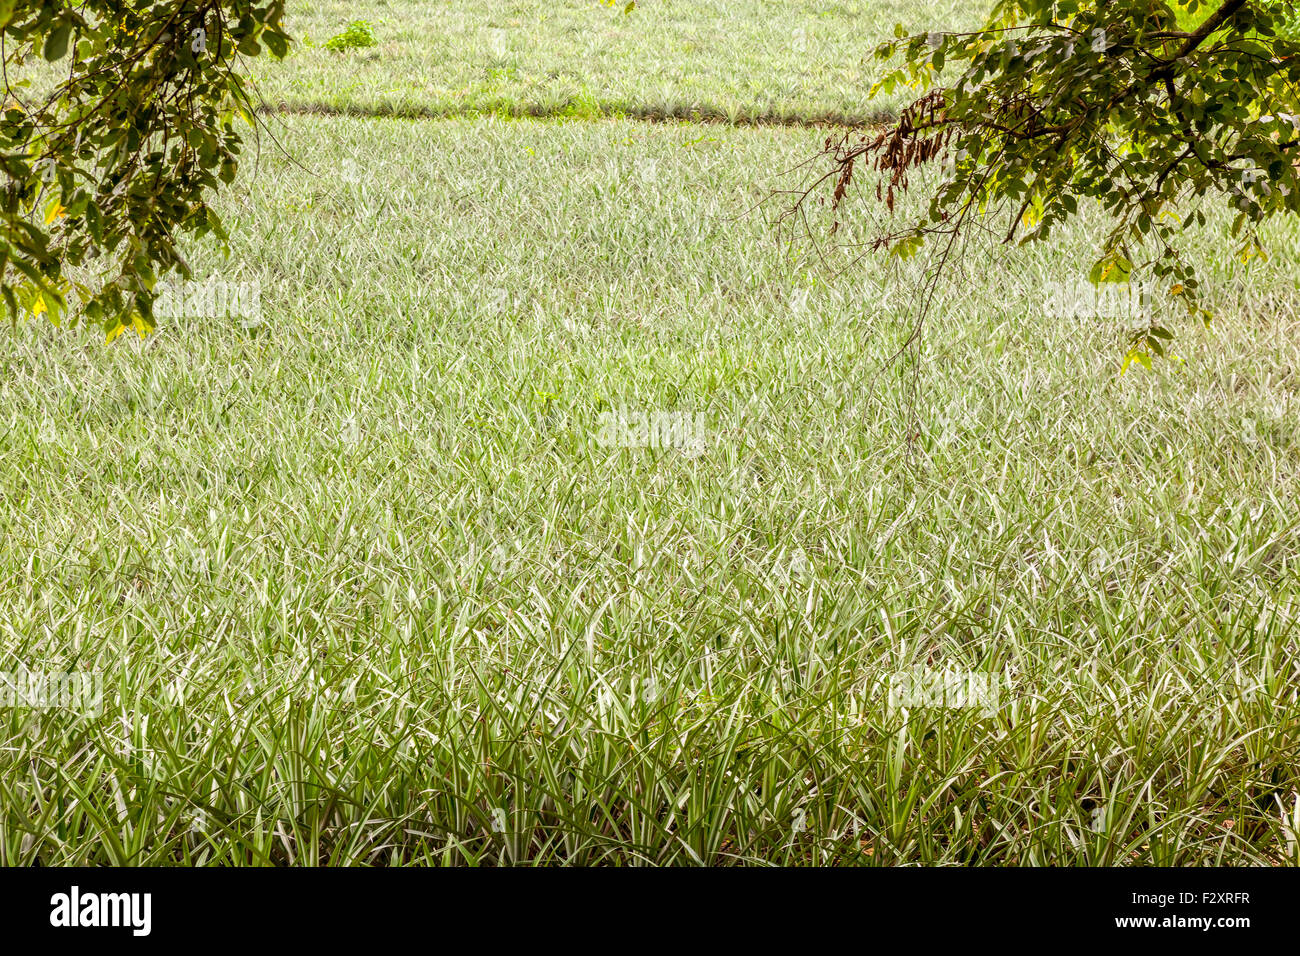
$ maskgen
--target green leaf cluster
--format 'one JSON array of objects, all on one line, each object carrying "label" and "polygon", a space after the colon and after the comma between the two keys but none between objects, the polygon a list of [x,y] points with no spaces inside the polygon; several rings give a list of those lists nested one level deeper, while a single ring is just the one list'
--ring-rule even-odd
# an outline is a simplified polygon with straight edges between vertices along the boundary
[{"label": "green leaf cluster", "polygon": [[291,42],[283,27],[284,0],[0,0],[0,35],[3,39],[4,91],[0,117],[0,293],[11,316],[81,317],[102,323],[109,339],[131,327],[143,333],[152,328],[155,289],[161,276],[174,272],[188,279],[191,271],[178,247],[180,236],[212,234],[225,241],[222,223],[206,202],[214,190],[235,180],[245,127],[253,122],[254,110],[245,85],[244,58],[261,55],[286,56]]}]

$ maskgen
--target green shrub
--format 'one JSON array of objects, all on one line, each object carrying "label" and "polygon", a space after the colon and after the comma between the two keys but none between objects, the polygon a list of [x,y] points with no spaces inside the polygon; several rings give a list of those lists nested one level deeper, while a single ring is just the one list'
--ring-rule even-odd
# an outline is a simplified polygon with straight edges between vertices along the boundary
[{"label": "green shrub", "polygon": [[325,45],[327,49],[334,51],[375,46],[377,42],[372,25],[367,20],[357,20],[351,22],[345,31],[330,38]]}]

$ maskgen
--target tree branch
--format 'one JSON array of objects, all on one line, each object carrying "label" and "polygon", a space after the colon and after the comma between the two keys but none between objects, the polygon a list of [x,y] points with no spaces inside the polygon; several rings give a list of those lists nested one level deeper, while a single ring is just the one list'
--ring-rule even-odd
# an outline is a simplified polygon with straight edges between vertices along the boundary
[{"label": "tree branch", "polygon": [[1200,27],[1190,33],[1174,58],[1176,60],[1186,56],[1195,50],[1207,38],[1214,33],[1234,14],[1245,4],[1247,0],[1228,0],[1210,16],[1206,20]]}]

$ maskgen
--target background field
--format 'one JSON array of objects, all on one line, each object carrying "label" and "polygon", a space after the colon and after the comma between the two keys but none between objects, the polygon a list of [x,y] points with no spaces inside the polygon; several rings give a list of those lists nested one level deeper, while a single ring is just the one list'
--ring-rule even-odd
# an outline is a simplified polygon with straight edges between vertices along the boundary
[{"label": "background field", "polygon": [[[774,224],[826,134],[815,129],[594,118],[604,107],[560,121],[471,116],[416,120],[269,114],[257,161],[221,203],[234,249],[191,248],[202,277],[261,286],[263,322],[183,319],[143,341],[29,323],[5,332],[0,397],[0,643],[13,666],[102,672],[104,713],[0,710],[0,861],[7,863],[704,863],[1295,864],[1298,860],[1297,486],[1300,337],[1293,225],[1270,228],[1271,260],[1242,271],[1217,220],[1195,242],[1220,320],[1212,331],[1178,325],[1177,360],[1118,375],[1122,331],[1114,322],[1053,314],[1045,291],[1078,280],[1105,224],[1086,219],[1041,251],[976,255],[942,295],[917,365],[885,363],[907,332],[914,278]],[[260,80],[268,96],[365,110],[385,101],[459,114],[501,98],[518,114],[567,99],[529,78],[563,67],[593,101],[671,113],[688,104],[751,116],[861,113],[854,80],[798,73],[798,61],[759,40],[789,35],[803,12],[850,52],[843,28],[888,32],[890,5],[733,4],[725,30],[698,4],[647,5],[621,20],[599,5],[525,3],[476,16],[471,5],[295,5],[294,20],[316,42],[356,11],[399,35],[377,60],[310,49]],[[600,414],[619,408],[689,412],[704,423],[703,453],[601,446]],[[996,675],[1008,689],[996,711],[889,706],[890,679],[948,671]],[[515,20],[546,25],[519,47],[522,80],[450,97],[485,67],[453,37]],[[859,210],[844,235],[867,236],[871,220]],[[799,86],[773,106],[756,92]],[[604,37],[604,59],[581,53]]]},{"label": "background field", "polygon": [[[651,117],[812,120],[865,118],[897,105],[902,96],[867,102],[869,55],[902,22],[910,31],[977,26],[983,5],[965,0],[876,0],[872,2],[777,2],[761,0],[652,0],[625,16],[622,7],[573,0],[500,2],[398,0],[360,4],[332,0],[291,4],[290,26],[306,41],[287,68],[269,63],[258,69],[259,90],[268,103],[299,109],[385,110],[414,116],[488,112],[583,116],[618,114]],[[359,17],[372,23],[379,44],[347,55],[345,70],[323,43]]]}]

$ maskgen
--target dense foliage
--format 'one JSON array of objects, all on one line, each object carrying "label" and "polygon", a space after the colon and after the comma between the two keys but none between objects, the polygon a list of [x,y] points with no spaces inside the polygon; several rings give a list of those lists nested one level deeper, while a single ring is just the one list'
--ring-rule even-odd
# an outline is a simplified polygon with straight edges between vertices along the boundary
[{"label": "dense foliage", "polygon": [[204,199],[220,184],[234,181],[242,142],[239,123],[252,121],[252,103],[241,72],[242,60],[267,50],[281,58],[290,44],[282,25],[284,0],[86,0],[76,3],[45,0],[0,0],[5,88],[0,127],[0,165],[5,173],[0,197],[0,288],[11,315],[46,314],[53,319],[72,312],[103,323],[110,338],[132,325],[142,332],[152,327],[155,287],[161,275],[175,271],[188,279],[189,269],[177,243],[181,233],[224,235],[220,221]]},{"label": "dense foliage", "polygon": [[[1176,8],[1160,0],[1001,0],[980,31],[902,36],[875,51],[882,62],[902,54],[904,63],[877,82],[872,95],[906,83],[925,90],[887,130],[827,142],[835,166],[822,182],[833,184],[835,206],[841,205],[860,166],[878,175],[876,195],[891,210],[917,170],[929,164],[943,172],[926,180],[929,203],[920,215],[878,237],[875,245],[907,258],[931,240],[941,267],[969,234],[993,230],[1002,242],[1043,240],[1089,200],[1101,205],[1113,222],[1091,272],[1093,282],[1126,282],[1138,270],[1159,278],[1193,315],[1210,318],[1197,303],[1197,278],[1178,246],[1181,231],[1205,222],[1202,199],[1224,196],[1236,212],[1237,253],[1245,259],[1263,253],[1256,226],[1276,213],[1300,210],[1300,183],[1294,163],[1300,127],[1297,84],[1300,79],[1300,42],[1295,41],[1290,4],[1244,0],[1189,0]],[[1135,331],[1130,358],[1148,363],[1172,334],[1155,321]]]}]

